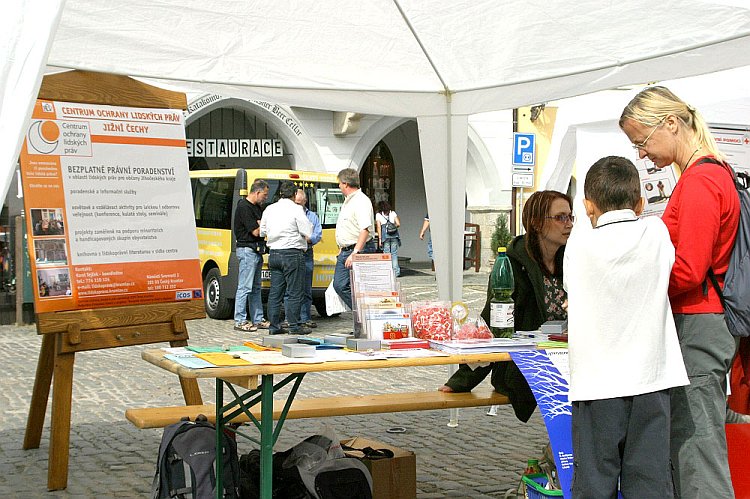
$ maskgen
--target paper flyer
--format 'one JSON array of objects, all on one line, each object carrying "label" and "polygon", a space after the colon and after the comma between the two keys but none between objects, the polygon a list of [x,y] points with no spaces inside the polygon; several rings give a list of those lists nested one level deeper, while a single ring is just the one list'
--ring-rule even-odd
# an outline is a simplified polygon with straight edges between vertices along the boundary
[{"label": "paper flyer", "polygon": [[37,100],[21,154],[21,173],[35,295],[35,310],[41,312],[202,299],[202,285],[186,153],[184,120],[182,110],[119,107]]}]

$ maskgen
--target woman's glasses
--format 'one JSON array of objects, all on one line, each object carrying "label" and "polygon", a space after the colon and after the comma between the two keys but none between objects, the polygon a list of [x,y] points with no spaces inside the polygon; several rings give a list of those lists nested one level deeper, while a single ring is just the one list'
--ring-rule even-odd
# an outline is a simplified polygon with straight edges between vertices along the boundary
[{"label": "woman's glasses", "polygon": [[544,217],[548,219],[553,219],[563,224],[567,224],[569,221],[572,225],[575,221],[575,216],[572,214],[559,214],[561,215],[550,216]]},{"label": "woman's glasses", "polygon": [[645,139],[640,143],[636,144],[633,144],[632,147],[637,151],[643,150],[646,148],[648,140],[649,140],[658,127],[662,125],[666,118],[665,116],[656,126],[655,125]]}]

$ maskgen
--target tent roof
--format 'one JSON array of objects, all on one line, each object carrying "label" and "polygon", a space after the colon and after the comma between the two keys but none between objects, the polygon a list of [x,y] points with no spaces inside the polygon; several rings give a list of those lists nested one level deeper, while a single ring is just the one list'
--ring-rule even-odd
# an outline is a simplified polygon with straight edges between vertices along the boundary
[{"label": "tent roof", "polygon": [[682,0],[610,2],[587,0],[549,2],[543,1],[374,0],[366,2],[299,2],[291,0],[230,2],[213,0],[66,1],[49,57],[48,65],[183,82],[183,88],[200,88],[240,97],[257,97],[299,106],[405,116],[445,113],[445,92],[451,93],[452,113],[467,114],[507,108],[629,84],[703,73],[750,64],[750,10],[739,1]]}]

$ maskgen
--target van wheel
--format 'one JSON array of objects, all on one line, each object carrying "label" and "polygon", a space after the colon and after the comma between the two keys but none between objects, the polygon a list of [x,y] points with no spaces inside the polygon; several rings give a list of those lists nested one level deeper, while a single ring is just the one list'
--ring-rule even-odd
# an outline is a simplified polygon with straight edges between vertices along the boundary
[{"label": "van wheel", "polygon": [[233,313],[233,300],[228,299],[226,293],[222,288],[222,281],[219,269],[213,268],[208,272],[204,281],[204,294],[205,308],[208,316],[214,319],[227,319],[232,317]]}]

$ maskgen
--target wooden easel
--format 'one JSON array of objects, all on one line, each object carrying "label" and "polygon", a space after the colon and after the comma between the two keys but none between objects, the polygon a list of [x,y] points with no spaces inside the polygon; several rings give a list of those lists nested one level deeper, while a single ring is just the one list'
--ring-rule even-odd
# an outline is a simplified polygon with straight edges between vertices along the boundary
[{"label": "wooden easel", "polygon": [[[185,320],[205,318],[204,305],[202,299],[184,302],[152,304],[96,309],[41,313],[37,315],[37,333],[43,336],[23,445],[24,449],[39,448],[51,383],[54,378],[48,468],[48,490],[55,490],[67,488],[73,373],[75,354],[82,351],[165,342],[173,346],[187,346],[188,335]],[[185,94],[160,89],[123,76],[76,71],[44,77],[38,98],[60,101],[120,106],[185,109],[187,104]],[[196,379],[180,379],[186,405],[203,404]]]}]

